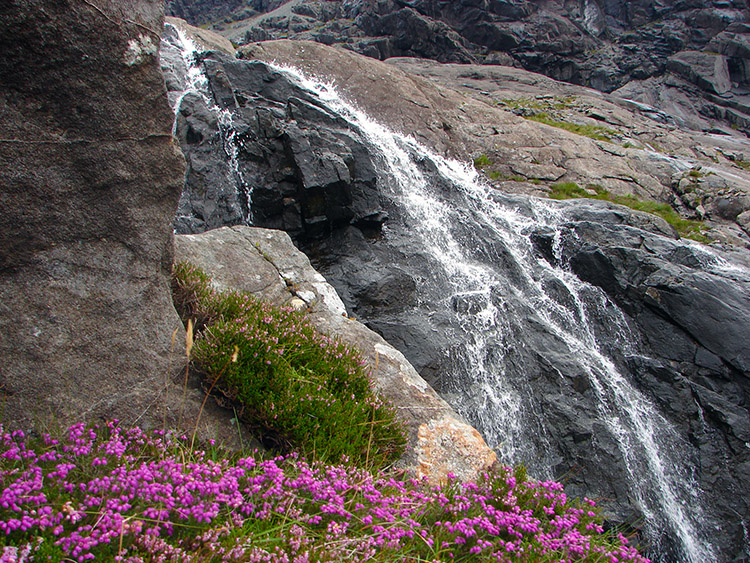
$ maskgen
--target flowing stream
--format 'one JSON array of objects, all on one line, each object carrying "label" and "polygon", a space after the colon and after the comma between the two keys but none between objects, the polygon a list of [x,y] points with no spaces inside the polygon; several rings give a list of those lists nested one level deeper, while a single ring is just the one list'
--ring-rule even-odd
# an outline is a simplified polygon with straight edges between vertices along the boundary
[{"label": "flowing stream", "polygon": [[[553,232],[553,250],[560,259],[560,226],[565,220],[561,204],[533,199],[504,196],[483,183],[471,166],[442,158],[409,137],[393,133],[339,97],[333,86],[310,79],[292,68],[273,67],[319,98],[321,105],[344,119],[367,140],[381,164],[380,184],[409,226],[409,235],[419,242],[431,265],[435,281],[428,279],[419,287],[421,302],[452,311],[457,321],[452,334],[456,344],[449,352],[452,371],[442,395],[476,426],[505,463],[526,463],[536,477],[553,477],[552,468],[561,461],[548,452],[544,407],[537,399],[532,375],[525,370],[524,337],[532,327],[549,351],[551,365],[560,360],[571,365],[595,400],[594,412],[588,412],[594,431],[606,433],[629,481],[631,499],[644,516],[646,533],[658,555],[663,544],[670,544],[668,562],[703,563],[716,560],[700,492],[682,452],[690,451],[675,430],[617,366],[616,355],[637,354],[627,319],[601,290],[581,281],[569,271],[542,258],[534,251],[531,232]],[[209,95],[199,75],[191,77],[189,88]],[[223,139],[229,159],[237,158],[230,135]],[[226,113],[219,120],[230,124],[231,116]],[[188,68],[196,65],[186,58]]]}]

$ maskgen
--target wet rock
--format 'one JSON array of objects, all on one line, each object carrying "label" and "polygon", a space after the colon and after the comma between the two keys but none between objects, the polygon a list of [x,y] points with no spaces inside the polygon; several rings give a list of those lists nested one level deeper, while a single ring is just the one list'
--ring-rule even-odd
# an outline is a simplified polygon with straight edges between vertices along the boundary
[{"label": "wet rock", "polygon": [[[355,224],[372,234],[377,233],[387,214],[380,205],[375,188],[375,166],[360,136],[348,129],[343,121],[323,108],[320,102],[272,68],[262,63],[233,59],[214,52],[203,57],[198,65],[207,78],[207,90],[189,93],[182,98],[175,127],[188,163],[185,188],[179,205],[175,228],[179,233],[197,233],[220,226],[247,223],[252,216],[253,224],[287,229],[298,240],[324,238],[334,227]],[[222,122],[207,106],[217,102],[226,109]],[[219,100],[208,101],[218,94]]]},{"label": "wet rock", "polygon": [[[698,248],[692,249],[623,226],[617,227],[605,221],[588,221],[605,210],[588,209],[583,222],[580,210],[569,209],[571,234],[564,244],[566,261],[578,276],[602,288],[638,325],[651,360],[645,363],[641,357],[630,357],[627,361],[637,369],[639,386],[660,404],[669,417],[683,427],[692,440],[700,440],[710,428],[716,441],[710,452],[700,449],[698,481],[707,489],[716,490],[710,467],[719,461],[713,456],[747,456],[741,445],[748,430],[747,385],[750,368],[747,346],[750,304],[750,279],[744,270],[722,270],[712,253]],[[735,491],[744,474],[742,463],[725,468],[721,486]],[[731,496],[713,497],[719,513],[728,515],[738,508]]]},{"label": "wet rock", "polygon": [[[190,36],[190,37],[202,51],[220,51],[234,57],[235,50],[231,41],[216,33],[206,29],[189,25],[183,18],[175,17],[166,17],[164,22],[174,28],[179,29]],[[168,27],[166,33],[173,33]],[[165,59],[162,53],[161,58]]]}]

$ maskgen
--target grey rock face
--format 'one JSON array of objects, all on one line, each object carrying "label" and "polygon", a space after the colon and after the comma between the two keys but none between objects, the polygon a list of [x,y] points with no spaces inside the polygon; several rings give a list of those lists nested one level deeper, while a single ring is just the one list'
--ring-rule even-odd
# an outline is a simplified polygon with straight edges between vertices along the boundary
[{"label": "grey rock face", "polygon": [[[232,59],[214,52],[202,59],[200,65],[207,78],[208,86],[229,116],[224,124],[219,123],[215,112],[209,111],[207,97],[198,93],[191,93],[183,97],[177,117],[176,130],[188,162],[185,190],[179,205],[175,227],[179,233],[200,232],[220,226],[252,222],[269,228],[282,228],[299,240],[324,237],[335,227],[352,223],[376,232],[387,216],[377,197],[374,165],[361,137],[284,76],[263,63]],[[251,198],[252,210],[247,206]],[[226,153],[233,150],[231,158]]]},{"label": "grey rock face", "polygon": [[[3,425],[26,428],[114,418],[151,427],[193,421],[202,396],[192,390],[183,404],[181,386],[172,383],[173,371],[181,364],[182,327],[170,300],[169,277],[172,260],[171,226],[183,181],[184,161],[171,136],[171,116],[157,55],[163,16],[161,2],[144,0],[98,2],[96,7],[86,2],[55,3],[21,0],[0,6],[0,124],[0,200],[7,216],[0,238],[0,385],[4,398]],[[171,350],[175,330],[178,344]]]},{"label": "grey rock face", "polygon": [[[254,14],[256,10],[244,8],[248,2],[241,0],[166,0],[165,5],[166,13],[171,16],[177,17],[191,22],[197,25],[213,21],[220,21],[233,15],[236,17],[247,17]],[[269,2],[256,1],[251,4],[263,5]]]},{"label": "grey rock face", "polygon": [[726,59],[721,55],[715,55],[693,51],[683,51],[669,58],[667,65],[668,69],[710,92],[721,95],[730,91],[732,86]]},{"label": "grey rock face", "polygon": [[251,292],[259,298],[278,306],[290,306],[308,310],[312,324],[323,332],[334,336],[358,350],[369,366],[376,389],[381,396],[397,409],[407,431],[408,439],[407,450],[399,465],[417,477],[425,477],[434,482],[445,481],[449,472],[464,480],[475,478],[481,472],[489,470],[497,456],[485,443],[477,431],[451,409],[418,374],[400,352],[385,342],[383,338],[360,323],[347,317],[344,306],[335,291],[311,265],[307,257],[294,247],[288,235],[283,232],[239,226],[211,231],[198,235],[179,235],[175,240],[176,260],[192,262],[206,271],[220,289],[234,288]]}]

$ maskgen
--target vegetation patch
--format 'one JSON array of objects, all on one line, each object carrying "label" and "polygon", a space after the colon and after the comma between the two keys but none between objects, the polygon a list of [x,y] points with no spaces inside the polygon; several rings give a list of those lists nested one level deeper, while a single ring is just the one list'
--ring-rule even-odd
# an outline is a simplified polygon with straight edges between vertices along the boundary
[{"label": "vegetation patch", "polygon": [[555,119],[545,112],[541,112],[526,116],[523,116],[527,119],[566,130],[570,132],[597,140],[611,142],[613,138],[619,135],[617,131],[600,126],[579,124],[562,121]]},{"label": "vegetation patch", "polygon": [[206,451],[189,448],[187,437],[159,431],[149,434],[139,429],[121,429],[115,422],[100,426],[74,425],[57,436],[45,435],[31,439],[22,432],[0,432],[0,560],[11,562],[34,561],[90,561],[138,563],[166,561],[185,563],[230,562],[302,563],[319,562],[491,562],[495,563],[610,562],[648,563],[623,535],[605,531],[594,501],[568,499],[559,483],[527,480],[524,469],[503,468],[472,483],[460,484],[452,479],[440,486],[371,473],[364,469],[310,462],[291,456],[264,460],[254,456],[232,455],[214,448]]},{"label": "vegetation patch", "polygon": [[575,96],[566,96],[562,97],[527,98],[503,99],[500,103],[512,109],[531,109],[544,111],[555,110],[565,110],[573,108],[576,100]]},{"label": "vegetation patch", "polygon": [[356,352],[337,340],[318,332],[300,312],[274,307],[260,301],[248,293],[237,291],[216,292],[204,271],[183,262],[174,266],[172,286],[175,304],[184,321],[194,320],[197,332],[192,357],[207,386],[223,395],[236,405],[240,418],[257,431],[266,444],[270,443],[282,451],[295,450],[312,459],[338,463],[343,459],[357,466],[382,467],[400,458],[405,442],[404,432],[392,409],[382,403],[373,393],[365,363]]},{"label": "vegetation patch", "polygon": [[575,198],[584,198],[604,200],[623,205],[635,210],[649,213],[659,216],[672,225],[681,237],[692,239],[701,242],[709,242],[709,239],[701,233],[705,227],[702,221],[684,219],[668,204],[651,201],[640,200],[632,195],[621,196],[612,194],[600,186],[596,185],[590,185],[587,190],[572,182],[551,184],[550,198],[559,200]]},{"label": "vegetation patch", "polygon": [[490,159],[486,154],[483,154],[478,157],[474,159],[474,166],[477,168],[482,168],[488,166],[490,166],[494,163]]}]

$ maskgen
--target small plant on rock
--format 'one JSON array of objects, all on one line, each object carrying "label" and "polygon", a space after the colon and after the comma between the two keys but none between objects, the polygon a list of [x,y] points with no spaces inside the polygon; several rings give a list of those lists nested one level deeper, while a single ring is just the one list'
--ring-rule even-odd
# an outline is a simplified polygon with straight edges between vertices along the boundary
[{"label": "small plant on rock", "polygon": [[493,164],[489,157],[485,154],[483,154],[478,157],[474,159],[474,166],[477,168],[481,168],[492,165]]},{"label": "small plant on rock", "polygon": [[185,321],[194,317],[199,331],[193,350],[194,361],[209,387],[218,391],[236,406],[240,417],[260,434],[264,441],[283,451],[296,450],[313,459],[336,462],[346,459],[356,465],[381,466],[395,461],[403,451],[405,437],[393,411],[375,396],[363,360],[355,351],[344,344],[317,331],[301,312],[274,307],[242,291],[215,291],[208,276],[196,267],[184,263],[175,265],[173,276],[173,291],[176,304]]}]

